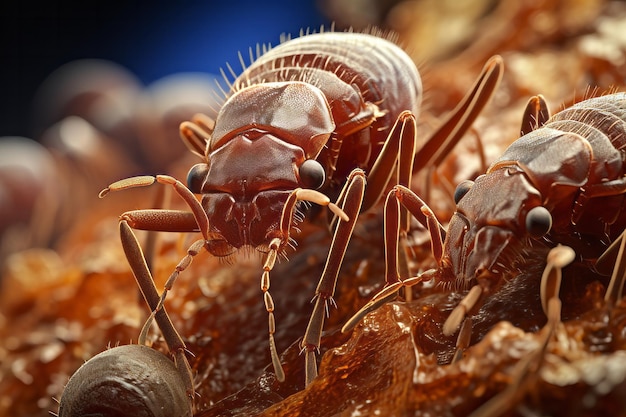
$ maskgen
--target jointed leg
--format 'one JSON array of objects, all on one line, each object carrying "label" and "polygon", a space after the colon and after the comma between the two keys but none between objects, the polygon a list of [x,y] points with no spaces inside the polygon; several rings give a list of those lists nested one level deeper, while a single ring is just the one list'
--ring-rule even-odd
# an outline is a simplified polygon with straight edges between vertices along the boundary
[{"label": "jointed leg", "polygon": [[456,350],[451,362],[454,363],[462,359],[463,353],[467,348],[470,344],[473,327],[473,321],[471,317],[466,317],[463,321],[460,328],[459,334],[457,338],[456,345]]},{"label": "jointed leg", "polygon": [[367,314],[396,297],[399,290],[404,287],[410,287],[420,282],[430,279],[435,270],[427,271],[415,277],[408,277],[399,275],[402,269],[398,267],[398,252],[405,249],[398,245],[401,233],[400,222],[401,217],[400,210],[400,205],[404,208],[429,230],[431,238],[432,251],[437,262],[440,262],[443,249],[443,238],[445,231],[425,202],[409,189],[398,185],[389,192],[385,204],[385,262],[386,268],[385,287],[377,294],[343,326],[342,332],[346,332],[352,329]]},{"label": "jointed leg", "polygon": [[[155,176],[142,176],[127,178],[111,184],[99,193],[99,197],[102,198],[112,191],[119,191],[139,187],[149,186],[157,182],[167,185],[171,185],[179,196],[185,201],[191,210],[195,219],[196,226],[190,230],[179,230],[175,224],[170,224],[176,222],[177,216],[180,212],[167,210],[157,211],[155,212],[162,212],[160,216],[148,216],[147,213],[153,213],[156,211],[146,210],[141,210],[130,212],[124,214],[132,227],[138,229],[160,231],[194,231],[199,230],[202,234],[205,240],[210,240],[209,225],[207,214],[194,195],[185,185],[171,176],[163,175]],[[188,221],[184,226],[189,227]],[[131,223],[136,222],[136,226]],[[134,218],[136,214],[136,221]]]},{"label": "jointed leg", "polygon": [[[173,326],[163,306],[167,293],[171,288],[179,273],[189,266],[193,257],[202,249],[206,240],[210,239],[208,218],[202,207],[191,192],[180,181],[168,176],[161,175],[154,177],[150,176],[134,177],[122,180],[112,184],[100,193],[100,197],[104,197],[108,192],[151,185],[156,181],[170,186],[185,200],[191,209],[191,213],[172,210],[141,210],[126,212],[121,216],[120,227],[121,238],[123,247],[138,284],[152,312],[141,332],[140,337],[144,342],[149,327],[152,320],[156,320],[170,349],[173,353],[178,367],[185,378],[188,391],[193,395],[193,385],[191,379],[191,371],[185,356],[185,345]],[[167,281],[163,294],[159,296],[142,251],[131,228],[153,231],[174,231],[187,232],[200,231],[204,238],[194,242],[189,249],[187,255],[180,261],[175,270]]]},{"label": "jointed leg", "polygon": [[179,129],[182,140],[191,152],[201,157],[205,157],[206,148],[215,127],[215,121],[209,117],[203,114],[195,114],[191,121],[182,122]]},{"label": "jointed leg", "polygon": [[520,131],[521,136],[522,136],[544,125],[550,117],[549,111],[547,107],[547,103],[542,95],[538,95],[530,98],[524,113],[522,120]]},{"label": "jointed leg", "polygon": [[416,116],[412,113],[408,111],[404,111],[398,117],[388,136],[382,149],[368,174],[368,183],[362,206],[362,210],[366,210],[378,202],[385,191],[394,172],[394,167],[397,174],[398,184],[410,187],[410,182],[412,174],[413,162],[413,157],[416,145],[416,135],[417,125]]},{"label": "jointed leg", "polygon": [[541,279],[542,301],[548,320],[545,326],[540,331],[540,345],[535,351],[521,359],[515,367],[513,373],[512,381],[506,389],[494,397],[469,416],[472,417],[494,417],[499,416],[507,412],[521,395],[526,392],[540,368],[549,342],[561,320],[561,302],[558,295],[562,273],[562,269],[574,260],[575,254],[571,248],[560,245],[550,250],[547,259],[547,264]]},{"label": "jointed leg", "polygon": [[188,248],[187,253],[179,262],[165,284],[158,302],[153,309],[142,330],[142,334],[147,333],[153,319],[159,311],[163,308],[166,297],[168,293],[172,288],[180,273],[186,269],[191,263],[193,258],[201,251],[204,246],[205,241],[201,239],[196,241]]},{"label": "jointed leg", "polygon": [[551,249],[547,256],[547,264],[545,268],[541,279],[540,296],[543,310],[548,319],[548,325],[552,324],[553,327],[560,322],[560,306],[557,313],[554,309],[556,306],[552,300],[559,300],[559,293],[561,285],[562,273],[561,269],[570,264],[575,259],[575,254],[574,250],[567,246],[560,245]]},{"label": "jointed leg", "polygon": [[140,246],[132,230],[125,221],[120,221],[120,235],[125,254],[128,260],[139,287],[149,307],[154,313],[154,318],[158,325],[162,333],[170,351],[174,357],[176,365],[181,375],[186,386],[187,393],[192,401],[194,392],[192,372],[185,355],[186,347],[184,342],[173,325],[165,308],[157,308],[160,299],[151,274],[147,266]]},{"label": "jointed leg", "polygon": [[427,205],[410,190],[410,174],[432,165],[438,165],[465,133],[489,100],[502,77],[503,69],[502,59],[498,56],[494,56],[487,62],[472,89],[447,118],[414,155],[413,151],[415,146],[415,117],[408,112],[402,113],[393,128],[377,161],[368,178],[368,188],[363,207],[369,207],[375,203],[390,179],[397,157],[398,163],[398,185],[389,193],[385,208],[386,286],[344,325],[342,331],[346,332],[353,328],[367,313],[394,298],[400,288],[414,285],[433,272],[429,271],[420,277],[401,279],[400,274],[408,274],[409,270],[403,255],[406,251],[406,235],[409,229],[409,217],[406,209],[430,231],[433,253],[438,263],[441,258],[443,242],[445,231]]},{"label": "jointed leg", "polygon": [[615,244],[616,252],[613,270],[608,288],[605,295],[605,301],[609,307],[614,306],[623,294],[624,285],[626,280],[626,231],[624,231],[607,251],[608,252]]},{"label": "jointed leg", "polygon": [[317,286],[314,299],[315,303],[313,311],[301,345],[306,354],[306,381],[307,385],[317,376],[317,366],[314,353],[319,349],[325,314],[328,314],[328,304],[334,304],[333,297],[335,291],[339,270],[343,260],[347,246],[352,235],[355,223],[361,208],[365,187],[365,176],[362,170],[354,170],[351,174],[346,185],[346,191],[341,202],[341,207],[349,217],[349,221],[342,221],[337,223],[324,271]]},{"label": "jointed leg", "polygon": [[273,268],[276,260],[278,251],[281,243],[280,239],[276,238],[271,241],[270,245],[270,250],[263,267],[263,272],[261,280],[261,287],[264,297],[264,302],[266,310],[268,313],[268,327],[270,351],[271,358],[277,380],[282,383],[285,379],[285,375],[279,359],[274,337],[275,329],[274,306],[273,299],[269,291],[270,285],[270,272]]},{"label": "jointed leg", "polygon": [[[412,171],[417,172],[427,167],[434,167],[438,166],[469,129],[482,110],[488,103],[500,81],[503,73],[503,63],[501,57],[493,55],[484,66],[478,78],[472,88],[436,131],[428,138],[415,154],[412,166]],[[421,224],[427,226],[431,234],[431,242],[434,256],[438,263],[441,259],[443,238],[445,232],[428,206],[416,195],[403,187],[396,187],[397,198]],[[398,238],[399,244],[398,253],[403,254],[405,250],[404,244],[409,228],[408,217],[405,209],[401,208],[401,220]],[[387,266],[392,259],[388,256],[395,245],[391,241],[391,237],[386,233]],[[385,280],[387,286],[396,284],[396,278],[388,273]],[[400,270],[404,273],[408,272],[407,266],[400,262]],[[386,223],[395,216],[385,214]],[[418,282],[415,277],[407,281],[413,284]],[[409,184],[400,183],[398,185],[410,188]],[[394,264],[399,264],[397,259]]]},{"label": "jointed leg", "polygon": [[428,166],[438,166],[468,130],[492,96],[502,77],[503,71],[503,62],[501,57],[496,55],[490,58],[484,66],[478,78],[470,91],[450,114],[442,124],[420,148],[415,155],[413,167],[414,172],[418,172]]},{"label": "jointed leg", "polygon": [[290,238],[290,229],[297,201],[307,201],[326,206],[341,220],[337,225],[342,225],[346,222],[355,221],[358,213],[358,210],[351,218],[335,204],[330,201],[328,197],[314,190],[306,189],[296,189],[289,196],[283,208],[279,229],[279,236],[270,241],[269,248],[263,267],[263,273],[261,279],[261,289],[263,293],[265,307],[268,313],[268,328],[270,351],[272,363],[274,368],[277,380],[281,382],[286,378],[279,359],[274,337],[275,330],[274,303],[269,291],[270,285],[270,273],[274,266],[279,252],[287,243]]},{"label": "jointed leg", "polygon": [[163,306],[167,294],[171,289],[179,274],[190,265],[193,257],[197,255],[207,241],[211,238],[208,219],[204,210],[191,191],[179,181],[172,177],[164,175],[157,175],[156,177],[148,176],[128,178],[114,183],[110,185],[99,194],[101,198],[111,191],[118,191],[138,187],[152,185],[155,181],[166,185],[171,185],[178,194],[188,205],[192,211],[191,213],[171,210],[137,210],[124,213],[121,217],[121,221],[131,228],[153,231],[173,231],[190,232],[198,230],[202,233],[203,239],[194,242],[189,248],[186,255],[178,264],[166,283],[165,288],[159,300],[155,305],[142,331],[144,335],[151,324],[152,319]]},{"label": "jointed leg", "polygon": [[453,310],[444,323],[443,328],[443,334],[447,336],[454,334],[466,318],[466,313],[474,307],[480,298],[483,292],[481,287],[478,285],[474,285],[461,301]]},{"label": "jointed leg", "polygon": [[[274,304],[273,299],[269,291],[270,285],[270,272],[274,266],[280,249],[283,245],[283,241],[279,238],[274,238],[270,243],[268,252],[263,267],[263,271],[261,279],[261,291],[263,292],[265,308],[268,313],[268,333],[271,358],[277,381],[282,382],[285,380],[285,374],[279,358],[274,336],[275,332]],[[296,200],[296,194],[292,193],[284,206],[281,221],[281,227],[285,227],[284,231],[285,241],[288,241],[289,231],[289,224],[285,220],[286,215],[290,223]],[[286,209],[290,212],[285,213]]]}]

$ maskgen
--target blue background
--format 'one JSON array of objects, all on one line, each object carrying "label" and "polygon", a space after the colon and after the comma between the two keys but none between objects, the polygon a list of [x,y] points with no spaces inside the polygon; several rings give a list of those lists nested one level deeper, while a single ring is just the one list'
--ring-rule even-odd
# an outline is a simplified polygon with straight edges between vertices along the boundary
[{"label": "blue background", "polygon": [[314,0],[292,1],[285,0],[257,1],[252,0],[167,2],[138,0],[117,3],[109,1],[90,2],[6,0],[0,5],[0,121],[0,136],[17,135],[32,137],[30,126],[31,102],[37,88],[47,75],[66,62],[83,58],[98,58],[112,60],[128,68],[146,84],[172,73],[191,71],[215,73],[227,62],[239,69],[238,52],[247,53],[249,47],[261,43],[277,44],[281,33],[297,34],[301,28],[316,27],[330,23],[316,7]]}]

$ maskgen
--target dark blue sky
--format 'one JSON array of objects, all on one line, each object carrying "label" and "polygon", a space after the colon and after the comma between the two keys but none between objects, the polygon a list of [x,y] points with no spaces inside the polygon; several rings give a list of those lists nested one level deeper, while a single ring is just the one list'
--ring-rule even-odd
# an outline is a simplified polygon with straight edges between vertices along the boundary
[{"label": "dark blue sky", "polygon": [[166,75],[184,71],[216,72],[228,61],[238,69],[238,51],[247,52],[248,47],[261,43],[278,43],[280,33],[296,33],[302,28],[329,24],[316,7],[314,0],[293,1],[285,0],[163,1],[133,0],[117,3],[109,1],[85,1],[80,3],[60,1],[7,0],[0,5],[0,129],[0,136],[15,135],[30,135],[29,122],[30,104],[37,87],[47,75],[64,63],[81,58],[99,58],[112,60],[127,67],[145,83],[149,83]]}]

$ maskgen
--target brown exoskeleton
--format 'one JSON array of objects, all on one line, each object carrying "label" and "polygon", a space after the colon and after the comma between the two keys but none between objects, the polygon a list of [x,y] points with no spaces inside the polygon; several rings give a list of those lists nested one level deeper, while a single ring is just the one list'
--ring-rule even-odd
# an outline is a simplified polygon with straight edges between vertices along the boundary
[{"label": "brown exoskeleton", "polygon": [[[542,346],[535,358],[537,362],[556,326],[561,320],[561,303],[559,296],[561,269],[575,259],[603,276],[612,273],[605,296],[606,306],[612,306],[621,298],[626,277],[626,211],[623,206],[626,199],[626,93],[616,93],[583,101],[550,116],[542,96],[532,97],[522,120],[522,137],[512,143],[484,174],[472,181],[461,182],[455,193],[456,210],[445,230],[427,204],[406,186],[398,185],[387,195],[385,228],[387,264],[386,286],[343,327],[344,332],[350,330],[368,313],[395,296],[399,289],[432,279],[438,284],[466,292],[465,296],[443,324],[443,334],[449,336],[458,332],[456,360],[469,343],[473,317],[489,297],[494,296],[506,283],[512,271],[526,269],[532,260],[547,254],[547,265],[541,280],[541,293],[537,295],[547,317]],[[401,277],[398,272],[397,250],[399,206],[405,206],[417,220],[428,228],[431,236],[432,248],[438,267],[413,277]],[[510,398],[513,392],[507,392],[478,412],[476,416],[500,415],[494,411]]]},{"label": "brown exoskeleton", "polygon": [[[379,301],[406,284],[414,284],[431,276],[442,282],[455,282],[454,288],[469,289],[468,295],[446,322],[443,329],[445,334],[452,334],[458,329],[467,312],[481,300],[497,291],[506,272],[524,263],[525,255],[562,244],[573,248],[582,260],[608,273],[606,259],[615,258],[626,224],[626,211],[622,209],[626,194],[626,162],[623,150],[626,145],[626,123],[624,116],[626,93],[617,93],[583,101],[549,117],[546,104],[539,95],[531,100],[524,116],[521,130],[524,135],[516,141],[475,181],[466,181],[459,184],[455,193],[457,208],[446,230],[439,223],[424,201],[406,187],[397,186],[388,194],[387,206],[389,213],[386,226],[391,226],[399,215],[393,211],[393,206],[402,203],[423,224],[429,227],[435,257],[440,268],[426,272],[404,284],[396,277],[394,248],[388,244],[388,288],[374,299]],[[623,285],[614,278],[607,296],[615,303]],[[394,229],[388,227],[387,242],[393,244]],[[548,298],[543,298],[543,307],[547,310]]]},{"label": "brown exoskeleton", "polygon": [[[319,348],[325,313],[333,298],[339,269],[359,213],[370,208],[381,198],[393,174],[403,186],[409,187],[411,175],[438,150],[447,150],[457,142],[489,99],[502,73],[501,58],[495,57],[488,62],[474,88],[415,157],[416,121],[422,94],[421,81],[416,67],[403,50],[390,41],[370,34],[329,32],[304,36],[281,44],[260,56],[232,83],[230,92],[215,121],[201,114],[180,126],[182,139],[191,151],[203,160],[190,169],[186,186],[175,178],[165,175],[129,178],[110,185],[102,193],[158,183],[172,186],[190,208],[189,212],[166,210],[139,210],[126,212],[121,217],[122,241],[125,248],[136,247],[131,229],[178,232],[201,232],[201,238],[193,243],[168,280],[158,305],[152,306],[153,316],[165,320],[163,302],[177,277],[202,249],[218,257],[228,256],[243,247],[251,247],[264,254],[261,287],[269,317],[269,345],[277,379],[283,381],[284,377],[274,340],[274,303],[269,292],[271,271],[277,258],[290,244],[292,228],[297,221],[300,202],[305,201],[329,207],[336,222],[325,268],[316,290],[313,312],[301,345],[306,355],[307,384],[316,376],[315,351]],[[141,253],[136,251],[127,257],[137,280],[152,280]],[[170,334],[170,344],[179,360],[185,360],[183,340],[177,335]],[[194,194],[203,196],[199,203]]]}]

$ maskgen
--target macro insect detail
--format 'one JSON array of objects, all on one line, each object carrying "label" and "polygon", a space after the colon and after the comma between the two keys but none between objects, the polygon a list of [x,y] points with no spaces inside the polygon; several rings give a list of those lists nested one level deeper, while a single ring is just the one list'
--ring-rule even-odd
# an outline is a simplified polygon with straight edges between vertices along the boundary
[{"label": "macro insect detail", "polygon": [[529,102],[522,121],[522,137],[517,140],[477,180],[461,182],[455,193],[456,210],[445,230],[423,200],[405,187],[397,186],[388,195],[386,206],[391,225],[398,216],[397,207],[402,203],[430,232],[433,251],[438,267],[414,277],[399,277],[395,271],[397,230],[386,230],[387,255],[390,266],[385,287],[343,327],[347,332],[368,312],[376,308],[395,295],[399,288],[434,278],[439,285],[468,292],[466,296],[452,312],[443,325],[443,334],[451,335],[461,328],[456,342],[460,350],[468,346],[471,333],[471,315],[508,280],[514,278],[513,271],[522,270],[539,256],[548,256],[548,266],[542,278],[540,299],[551,329],[560,319],[560,303],[558,296],[560,281],[560,269],[575,259],[593,270],[609,274],[613,271],[605,297],[607,304],[612,305],[621,297],[624,281],[624,230],[626,226],[626,213],[623,209],[626,193],[626,93],[617,93],[582,101],[549,117],[546,104],[541,96],[533,97]]},{"label": "macro insect detail", "polygon": [[[416,120],[422,96],[422,85],[417,69],[406,53],[391,41],[370,34],[326,32],[289,40],[262,54],[231,83],[227,98],[215,120],[201,114],[180,125],[181,137],[188,148],[203,160],[190,169],[186,185],[167,175],[132,177],[112,184],[101,192],[101,197],[109,192],[159,183],[172,186],[189,207],[190,212],[169,210],[135,210],[122,214],[120,224],[122,239],[129,263],[142,290],[154,288],[152,277],[132,229],[175,232],[201,232],[201,238],[193,243],[168,280],[158,302],[148,301],[152,314],[141,332],[144,336],[153,318],[168,333],[164,335],[186,380],[192,379],[184,353],[185,345],[172,326],[162,304],[178,276],[202,249],[218,257],[226,257],[241,249],[254,249],[264,255],[260,284],[269,321],[269,343],[273,365],[279,382],[285,378],[274,341],[274,303],[270,293],[270,274],[278,257],[291,245],[293,229],[302,218],[308,202],[330,208],[329,223],[334,227],[333,238],[323,273],[316,290],[313,311],[301,345],[305,352],[307,384],[317,375],[315,353],[319,347],[326,310],[334,303],[333,296],[339,270],[358,215],[378,202],[393,175],[399,183],[409,188],[414,163],[416,140]],[[501,75],[501,60],[497,56],[487,63],[474,88],[426,143],[427,149],[453,146],[487,102]],[[200,203],[194,194],[202,195]]]},{"label": "macro insect detail", "polygon": [[[170,320],[165,308],[156,309],[160,301],[160,297],[145,261],[143,264],[133,264],[133,270],[142,295],[153,313],[141,332],[137,344],[123,345],[108,349],[90,359],[78,369],[70,379],[64,390],[59,403],[59,417],[68,417],[90,415],[130,415],[154,417],[176,415],[188,417],[192,415],[194,389],[190,366],[185,356],[186,352],[185,344]],[[168,357],[146,345],[147,331],[152,320],[156,321],[170,351],[174,357],[173,363]],[[126,256],[132,259],[137,259],[143,254],[138,241],[131,229],[126,223],[120,223],[120,235]]]}]

